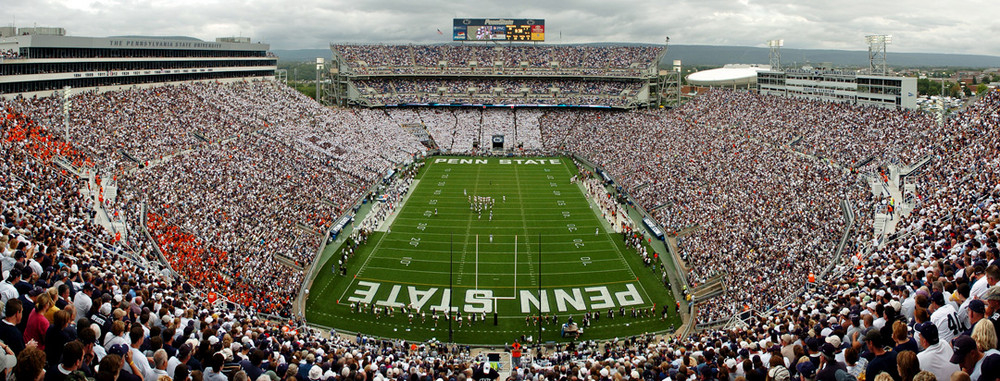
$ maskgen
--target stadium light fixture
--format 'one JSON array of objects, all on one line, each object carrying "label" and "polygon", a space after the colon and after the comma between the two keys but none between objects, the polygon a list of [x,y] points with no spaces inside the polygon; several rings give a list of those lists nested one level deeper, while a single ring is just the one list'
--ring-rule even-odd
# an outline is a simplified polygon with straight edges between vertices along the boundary
[{"label": "stadium light fixture", "polygon": [[69,114],[71,107],[72,102],[71,99],[71,92],[72,88],[69,86],[64,86],[62,94],[63,105],[63,119],[65,135],[65,140],[67,143],[70,141],[69,128]]},{"label": "stadium light fixture", "polygon": [[781,70],[780,57],[780,49],[783,45],[783,39],[774,39],[767,41],[770,50],[769,53],[769,65],[772,70],[779,71]]},{"label": "stadium light fixture", "polygon": [[892,35],[866,35],[866,42],[870,44],[891,44],[892,40]]},{"label": "stadium light fixture", "polygon": [[865,39],[869,48],[869,72],[873,74],[888,75],[888,69],[886,57],[886,49],[887,45],[891,44],[892,36],[888,35],[872,34],[874,35],[866,35]]}]

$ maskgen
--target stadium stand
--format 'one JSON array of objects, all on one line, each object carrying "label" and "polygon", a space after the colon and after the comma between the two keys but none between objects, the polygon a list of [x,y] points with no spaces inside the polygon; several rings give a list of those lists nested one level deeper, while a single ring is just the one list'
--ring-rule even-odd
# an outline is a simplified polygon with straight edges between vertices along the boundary
[{"label": "stadium stand", "polygon": [[[334,50],[341,53],[352,69],[364,74],[415,74],[424,69],[433,74],[466,73],[476,71],[476,66],[502,69],[504,75],[529,75],[570,73],[588,75],[638,75],[638,68],[646,68],[655,61],[662,47],[655,46],[577,46],[571,45],[555,46],[512,45],[506,46],[436,45],[413,46],[409,45],[365,45],[337,44],[330,47]],[[442,63],[448,68],[441,72]]]},{"label": "stadium stand", "polygon": [[[906,125],[909,131],[884,131],[892,137],[871,141],[873,135],[900,125],[869,117],[883,111],[763,98],[763,103],[786,102],[784,113],[808,124],[778,123],[779,115],[755,108],[754,95],[724,92],[707,95],[676,111],[612,113],[549,111],[537,117],[542,148],[574,151],[605,166],[642,205],[668,204],[657,217],[667,227],[701,224],[700,233],[683,243],[693,285],[709,275],[708,268],[728,267],[731,282],[719,308],[707,310],[710,321],[753,306],[729,327],[702,330],[676,339],[649,335],[598,342],[578,341],[535,355],[511,375],[512,379],[698,379],[711,380],[950,379],[961,370],[973,381],[998,379],[997,329],[1000,325],[1000,255],[996,199],[1000,194],[1000,93],[992,91],[939,127],[912,114],[877,114]],[[0,333],[6,355],[16,357],[15,379],[38,379],[47,362],[54,371],[111,380],[119,372],[158,376],[155,366],[172,378],[318,380],[465,379],[482,375],[481,362],[467,348],[433,342],[416,344],[391,339],[328,337],[291,319],[277,323],[256,317],[255,311],[286,313],[287,297],[281,287],[241,298],[212,280],[242,278],[241,290],[257,283],[230,266],[230,257],[251,258],[227,233],[241,228],[239,222],[214,228],[199,225],[209,213],[256,220],[261,207],[276,207],[283,217],[317,230],[329,223],[322,210],[341,212],[341,205],[325,208],[300,195],[314,191],[348,201],[390,164],[419,152],[422,146],[398,125],[415,117],[366,109],[326,110],[281,85],[248,83],[233,86],[207,85],[205,89],[165,88],[149,91],[180,92],[177,102],[129,109],[135,122],[118,122],[130,130],[163,126],[165,136],[137,133],[118,135],[110,128],[81,129],[63,141],[47,99],[2,101],[0,249],[5,280],[0,287],[6,322]],[[802,293],[806,272],[831,264],[830,243],[839,232],[836,202],[848,200],[869,216],[880,202],[856,189],[851,170],[877,169],[896,160],[906,164],[924,156],[934,156],[928,167],[906,179],[918,188],[916,208],[899,222],[896,235],[877,245],[868,233],[855,238],[852,255]],[[122,193],[170,204],[151,211],[148,225],[163,249],[194,269],[175,268],[179,277],[124,257],[125,243],[92,223],[93,201],[79,192],[83,183],[55,161],[62,159],[77,167],[121,176]],[[172,114],[208,121],[197,114],[219,112],[194,96],[231,96],[226,107],[264,96],[295,110],[284,120],[266,118],[272,103],[230,112],[260,128],[220,125],[203,140],[170,130]],[[452,136],[460,149],[476,136],[503,128],[501,118],[514,119],[520,132],[522,117],[421,109],[417,114],[436,138]],[[288,198],[271,206],[249,205],[235,214],[216,212],[224,206],[197,199],[204,185],[224,179],[252,188],[242,192]],[[141,168],[114,157],[123,146],[157,162]],[[133,101],[114,95],[94,97],[94,106],[113,110]],[[307,261],[312,254],[289,239],[278,244],[294,260]],[[726,119],[735,112],[769,116],[740,122]],[[213,300],[218,296],[249,307],[232,311]],[[804,131],[798,143],[786,145],[793,125]],[[188,178],[164,184],[164,178],[186,171]],[[323,189],[346,180],[354,181],[354,187]],[[221,270],[188,258],[214,259]],[[268,169],[228,172],[238,165]],[[68,341],[61,352],[45,346]],[[851,167],[871,156],[875,163]],[[857,229],[871,231],[870,218]],[[312,175],[327,181],[314,185]]]},{"label": "stadium stand", "polygon": [[634,108],[649,104],[649,79],[655,76],[656,64],[663,54],[662,48],[653,46],[579,46],[575,45],[553,46],[516,45],[479,46],[453,45],[363,45],[340,44],[331,46],[335,61],[341,61],[338,71],[348,78],[349,94],[358,93],[357,104],[371,106],[383,106],[443,104],[583,106],[596,107]]},{"label": "stadium stand", "polygon": [[623,108],[627,107],[644,85],[639,82],[603,82],[572,80],[512,79],[384,79],[357,80],[357,85],[365,95],[378,100],[380,104],[390,104],[394,105],[438,103],[443,104],[521,104],[544,105],[574,104],[579,105],[596,105]]}]

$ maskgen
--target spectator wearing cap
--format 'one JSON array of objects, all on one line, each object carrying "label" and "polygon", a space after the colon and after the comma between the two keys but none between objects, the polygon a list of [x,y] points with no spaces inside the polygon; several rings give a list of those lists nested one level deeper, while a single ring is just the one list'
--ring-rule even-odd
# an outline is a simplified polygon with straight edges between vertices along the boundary
[{"label": "spectator wearing cap", "polygon": [[112,312],[112,308],[110,303],[106,302],[103,297],[97,300],[103,301],[102,302],[96,314],[92,315],[91,320],[96,324],[100,325],[103,332],[112,332],[112,327],[113,321],[111,316]]},{"label": "spectator wearing cap", "polygon": [[142,377],[137,375],[139,370],[131,357],[131,352],[128,346],[123,344],[115,344],[107,347],[108,357],[116,356],[122,359],[123,364],[118,374],[118,381],[142,381]]},{"label": "spectator wearing cap", "polygon": [[1000,285],[995,285],[997,286],[990,287],[987,292],[983,295],[982,300],[984,300],[986,305],[986,318],[993,323],[994,328],[997,332],[997,336],[1000,337]]},{"label": "spectator wearing cap", "polygon": [[819,350],[822,342],[817,338],[811,337],[806,340],[806,348],[808,352],[808,356],[809,360],[813,363],[814,367],[818,368],[820,361],[820,355]]},{"label": "spectator wearing cap", "polygon": [[867,348],[874,356],[868,365],[865,372],[866,378],[871,377],[875,377],[884,372],[889,374],[892,379],[896,381],[901,381],[898,372],[896,360],[897,353],[890,347],[885,346],[881,333],[877,330],[870,330],[865,336],[865,344]]},{"label": "spectator wearing cap", "polygon": [[781,342],[782,346],[780,351],[782,355],[786,360],[786,364],[792,364],[796,360],[795,353],[795,338],[790,334],[785,334],[781,336]]},{"label": "spectator wearing cap", "polygon": [[175,373],[177,366],[181,365],[185,365],[191,360],[193,348],[190,344],[185,343],[181,345],[177,352],[175,356],[171,357],[168,361],[166,370],[168,375],[172,378],[175,378]]},{"label": "spectator wearing cap", "polygon": [[308,380],[311,381],[319,381],[322,377],[322,373],[323,373],[322,369],[318,366],[313,366],[310,370],[308,374]]},{"label": "spectator wearing cap", "polygon": [[23,312],[21,302],[18,298],[6,301],[4,312],[4,318],[0,325],[0,340],[7,345],[14,351],[15,355],[19,354],[25,347],[25,343],[22,332],[15,326],[21,319]]},{"label": "spectator wearing cap", "polygon": [[943,293],[939,291],[936,291],[931,294],[929,312],[931,312],[930,321],[934,323],[938,328],[940,341],[948,342],[957,335],[966,329],[963,322],[959,319],[956,309],[946,302]]},{"label": "spectator wearing cap", "polygon": [[861,319],[860,314],[854,312],[848,313],[848,318],[850,321],[850,326],[847,327],[846,332],[844,339],[852,345],[856,342],[855,335],[861,336],[861,334],[864,330],[861,324]]},{"label": "spectator wearing cap", "polygon": [[89,314],[93,304],[92,294],[94,289],[91,284],[87,283],[83,287],[81,291],[76,293],[73,300],[73,304],[77,313],[76,320],[78,322],[84,318],[89,318]]},{"label": "spectator wearing cap", "polygon": [[800,381],[816,381],[816,368],[814,364],[807,358],[800,358],[796,368]]},{"label": "spectator wearing cap", "polygon": [[45,292],[39,287],[32,287],[27,293],[21,294],[19,299],[22,303],[22,310],[27,312],[22,313],[21,321],[17,324],[18,328],[21,332],[26,332],[28,321],[32,311],[34,311],[36,307],[36,302],[39,296]]},{"label": "spectator wearing cap", "polygon": [[820,353],[820,367],[816,374],[816,381],[838,381],[837,372],[839,371],[845,374],[847,373],[846,367],[841,363],[836,360],[836,352],[837,348],[830,343],[824,343],[821,348]]},{"label": "spectator wearing cap", "polygon": [[[955,352],[949,362],[959,365],[963,371],[969,374],[971,380],[976,381],[980,380],[984,362],[991,365],[996,364],[1000,354],[994,354],[987,356],[979,349],[975,340],[969,336],[963,335],[956,338],[952,343]],[[996,369],[986,369],[995,374]],[[989,357],[989,361],[984,361]]]},{"label": "spectator wearing cap", "polygon": [[983,301],[979,299],[973,300],[967,300],[968,304],[967,309],[968,316],[970,324],[968,329],[962,334],[971,336],[974,328],[977,323],[981,320],[985,318],[986,310],[986,305]]},{"label": "spectator wearing cap", "polygon": [[842,341],[840,337],[836,335],[830,335],[825,339],[825,343],[831,344],[835,350],[835,360],[843,364],[846,364],[844,351],[843,350]]},{"label": "spectator wearing cap", "polygon": [[948,380],[953,373],[960,370],[958,366],[950,362],[953,352],[951,345],[948,343],[939,341],[937,328],[932,322],[924,322],[916,325],[915,330],[920,333],[920,344],[925,349],[917,354],[921,370],[933,373],[938,380]]},{"label": "spectator wearing cap", "polygon": [[238,342],[234,342],[230,344],[230,349],[232,353],[232,359],[227,361],[231,363],[242,363],[245,359],[243,351],[244,347]]}]

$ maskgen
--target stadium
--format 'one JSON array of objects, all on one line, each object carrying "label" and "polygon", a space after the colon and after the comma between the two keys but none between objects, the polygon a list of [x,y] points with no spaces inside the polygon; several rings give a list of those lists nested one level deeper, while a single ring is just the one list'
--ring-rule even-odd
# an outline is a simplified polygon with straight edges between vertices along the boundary
[{"label": "stadium", "polygon": [[1000,313],[997,223],[1000,93],[986,91],[944,121],[921,111],[735,89],[715,89],[681,102],[669,74],[657,69],[668,48],[649,44],[532,44],[544,34],[544,20],[525,20],[455,19],[454,39],[506,39],[503,44],[331,44],[331,67],[318,103],[281,81],[268,45],[237,37],[204,42],[193,38],[129,37],[84,38],[38,27],[0,39],[2,163],[2,298],[7,326],[0,333],[16,379],[39,379],[42,370],[107,380],[120,374],[167,379],[287,380],[642,379],[764,380],[815,379],[950,379],[963,370],[972,381],[998,378]]}]

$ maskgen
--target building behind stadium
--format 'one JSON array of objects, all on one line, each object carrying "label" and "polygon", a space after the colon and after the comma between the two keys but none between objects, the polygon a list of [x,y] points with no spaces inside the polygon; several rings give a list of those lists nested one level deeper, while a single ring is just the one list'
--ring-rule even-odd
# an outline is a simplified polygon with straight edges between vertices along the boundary
[{"label": "building behind stadium", "polygon": [[117,37],[85,37],[67,36],[64,28],[24,28],[0,27],[0,95],[8,98],[19,95],[30,96],[47,96],[68,86],[75,90],[112,90],[135,87],[147,87],[176,82],[209,81],[225,82],[248,79],[274,79],[277,58],[268,53],[269,44],[251,42],[249,37],[223,37],[210,42],[188,37],[121,36]]},{"label": "building behind stadium", "polygon": [[820,68],[809,68],[761,71],[757,73],[758,91],[762,94],[871,106],[894,109],[917,109],[917,82],[915,77],[908,77],[863,73],[819,67]]}]

